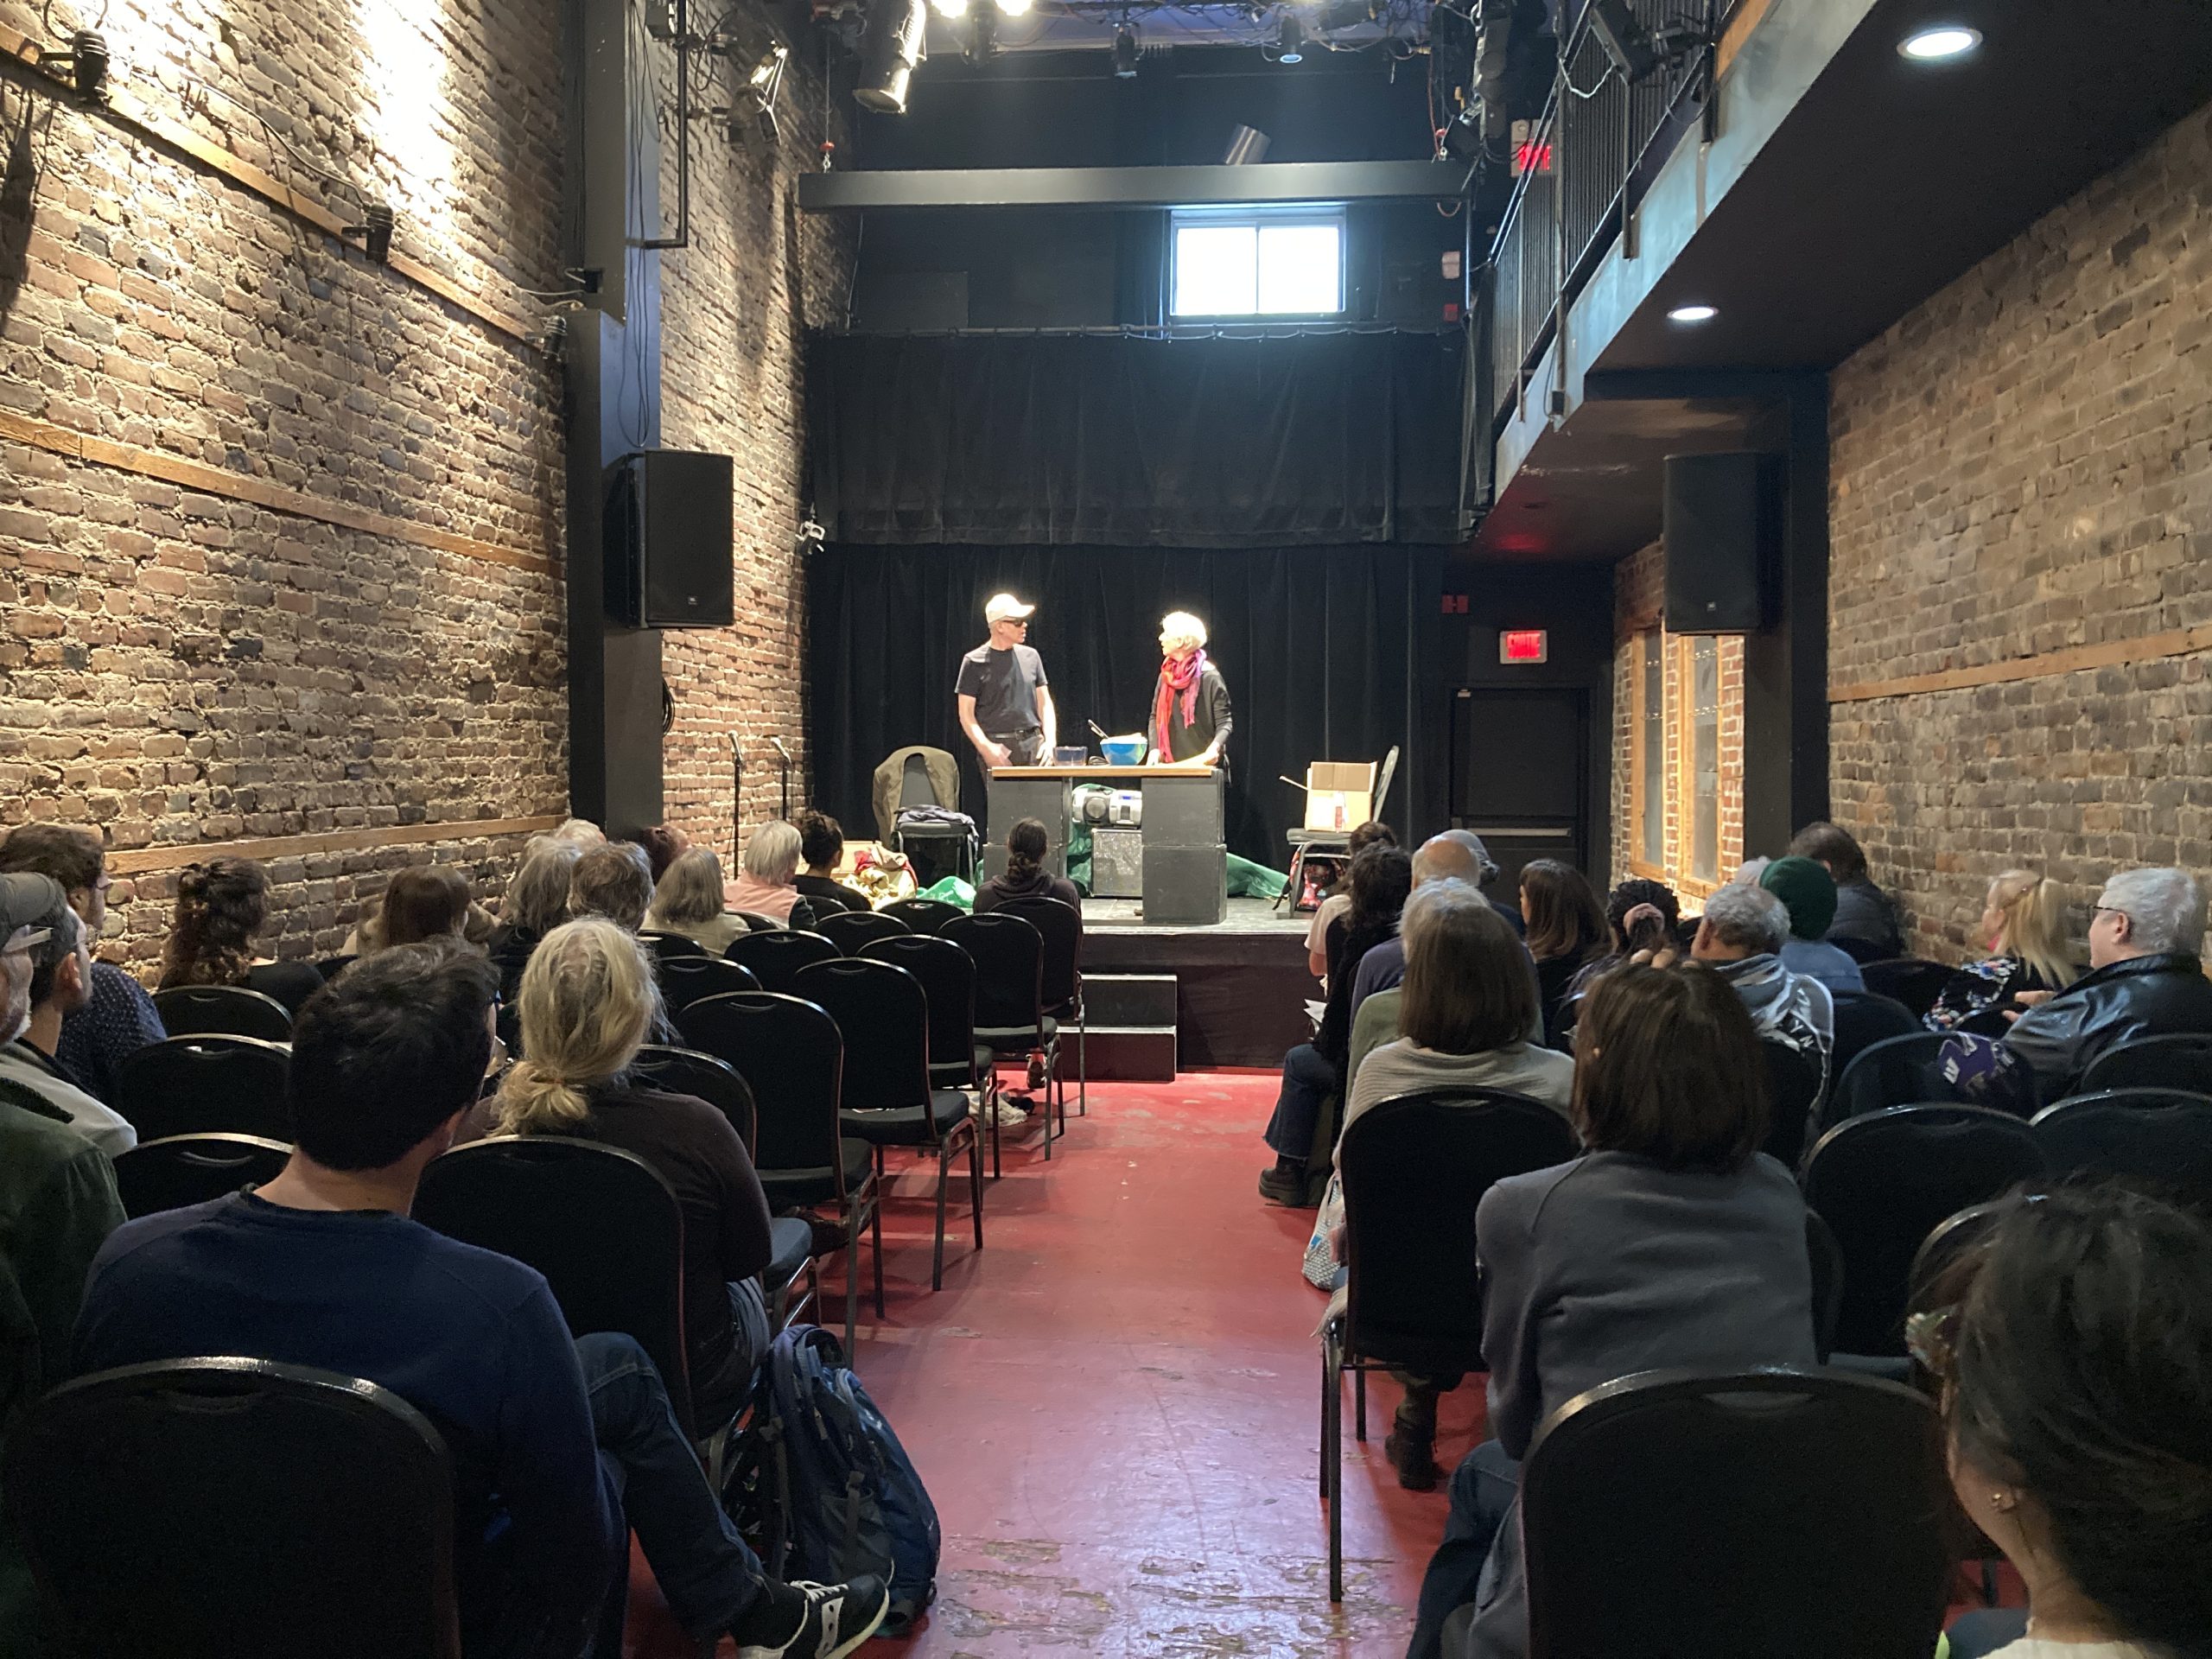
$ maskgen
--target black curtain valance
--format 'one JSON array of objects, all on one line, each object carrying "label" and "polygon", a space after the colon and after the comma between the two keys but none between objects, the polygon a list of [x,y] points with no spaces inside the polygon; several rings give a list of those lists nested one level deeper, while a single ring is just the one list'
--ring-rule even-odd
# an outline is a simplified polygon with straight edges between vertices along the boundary
[{"label": "black curtain valance", "polygon": [[811,370],[816,507],[831,544],[1265,548],[1457,540],[1463,349],[1459,334],[1376,333],[1260,338],[1165,338],[1070,335],[817,336]]}]

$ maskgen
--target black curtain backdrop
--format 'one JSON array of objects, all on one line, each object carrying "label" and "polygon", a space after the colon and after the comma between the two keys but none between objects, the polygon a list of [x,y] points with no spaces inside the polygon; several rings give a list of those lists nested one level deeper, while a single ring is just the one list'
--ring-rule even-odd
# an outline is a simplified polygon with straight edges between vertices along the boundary
[{"label": "black curtain backdrop", "polygon": [[1451,543],[1459,537],[1462,343],[1459,333],[1306,334],[1269,339],[1062,335],[817,336],[813,349],[815,507],[832,543],[1285,549],[1395,542]]},{"label": "black curtain backdrop", "polygon": [[[820,800],[855,837],[873,835],[872,772],[892,750],[915,741],[943,747],[963,760],[963,806],[984,827],[982,777],[957,723],[953,692],[959,657],[985,641],[982,601],[1003,589],[1038,605],[1028,639],[1042,654],[1058,713],[1062,743],[1094,745],[1086,718],[1118,734],[1143,729],[1159,669],[1158,621],[1169,610],[1192,610],[1209,625],[1209,656],[1225,676],[1235,709],[1227,831],[1232,850],[1281,870],[1288,858],[1282,832],[1303,819],[1303,793],[1277,779],[1301,778],[1313,760],[1381,760],[1392,744],[1422,747],[1408,728],[1412,679],[1421,620],[1437,608],[1439,556],[1432,550],[1365,546],[1238,550],[936,547],[919,549],[831,545],[812,559],[810,581],[811,749]],[[1382,815],[1402,825],[1410,780],[1404,759]]]}]

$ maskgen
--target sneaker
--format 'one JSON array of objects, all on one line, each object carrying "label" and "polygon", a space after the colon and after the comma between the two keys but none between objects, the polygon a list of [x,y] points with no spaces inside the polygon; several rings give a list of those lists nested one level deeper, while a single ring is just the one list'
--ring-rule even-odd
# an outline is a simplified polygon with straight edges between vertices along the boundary
[{"label": "sneaker", "polygon": [[1027,1077],[1027,1087],[1032,1092],[1042,1090],[1046,1086],[1047,1076],[1044,1059],[1041,1055],[1033,1054],[1028,1058]]},{"label": "sneaker", "polygon": [[1258,1179],[1258,1189],[1262,1197],[1269,1202],[1290,1207],[1306,1207],[1306,1181],[1303,1176],[1287,1172],[1275,1166],[1262,1172]]},{"label": "sneaker", "polygon": [[882,1579],[862,1575],[843,1584],[827,1586],[808,1581],[795,1581],[788,1587],[804,1595],[805,1609],[798,1629],[780,1644],[739,1644],[736,1659],[842,1659],[862,1645],[881,1624],[889,1610],[889,1587]]}]

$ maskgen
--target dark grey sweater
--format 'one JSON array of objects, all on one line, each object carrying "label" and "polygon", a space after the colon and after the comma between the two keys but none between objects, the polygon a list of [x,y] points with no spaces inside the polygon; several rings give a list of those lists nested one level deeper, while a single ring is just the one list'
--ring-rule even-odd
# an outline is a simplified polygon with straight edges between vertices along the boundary
[{"label": "dark grey sweater", "polygon": [[[1732,1175],[1672,1171],[1637,1154],[1598,1152],[1573,1162],[1497,1182],[1479,1204],[1476,1236],[1485,1282],[1484,1354],[1490,1366],[1489,1431],[1517,1461],[1546,1414],[1586,1390],[1637,1371],[1669,1368],[1730,1370],[1775,1365],[1815,1366],[1804,1202],[1788,1172],[1764,1154]],[[1474,1650],[1490,1659],[1525,1654],[1527,1640],[1517,1513],[1501,1531],[1484,1579]]]}]

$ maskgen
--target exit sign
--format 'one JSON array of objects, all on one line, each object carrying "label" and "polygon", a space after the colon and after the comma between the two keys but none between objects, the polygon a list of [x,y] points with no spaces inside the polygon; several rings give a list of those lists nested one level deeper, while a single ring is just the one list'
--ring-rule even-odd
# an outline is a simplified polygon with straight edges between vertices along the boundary
[{"label": "exit sign", "polygon": [[1548,662],[1548,630],[1506,630],[1501,632],[1499,639],[1499,662],[1508,664],[1541,664]]}]

